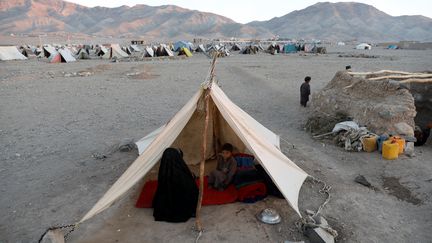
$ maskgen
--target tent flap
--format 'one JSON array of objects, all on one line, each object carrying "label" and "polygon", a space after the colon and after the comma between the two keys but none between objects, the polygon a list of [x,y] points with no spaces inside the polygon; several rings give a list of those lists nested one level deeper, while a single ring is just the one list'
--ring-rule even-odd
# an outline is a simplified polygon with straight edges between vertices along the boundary
[{"label": "tent flap", "polygon": [[266,133],[270,136],[268,129],[258,126],[259,123],[251,117],[248,117],[243,114],[239,113],[239,109],[223,92],[217,85],[213,85],[211,95],[214,102],[225,119],[248,148],[260,162],[284,196],[292,208],[301,216],[298,206],[298,197],[302,184],[308,175],[300,168],[283,154],[278,148],[271,143],[271,137],[266,137]]},{"label": "tent flap", "polygon": [[171,145],[183,129],[196,109],[197,103],[202,93],[202,89],[200,89],[187,103],[165,126],[160,133],[147,148],[132,164],[120,177],[98,202],[93,207],[79,222],[82,222],[101,212],[110,206],[116,200],[136,184],[139,180],[143,178],[146,174],[158,161],[161,157],[164,150]]}]

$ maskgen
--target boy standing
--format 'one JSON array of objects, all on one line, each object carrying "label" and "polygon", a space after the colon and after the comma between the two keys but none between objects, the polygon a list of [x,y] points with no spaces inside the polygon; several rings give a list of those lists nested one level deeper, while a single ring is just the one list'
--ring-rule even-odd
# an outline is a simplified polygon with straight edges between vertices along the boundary
[{"label": "boy standing", "polygon": [[307,76],[306,76],[304,80],[305,82],[301,85],[300,90],[300,104],[305,107],[307,106],[307,102],[309,101],[310,90],[310,86],[309,82],[311,81],[311,77]]}]

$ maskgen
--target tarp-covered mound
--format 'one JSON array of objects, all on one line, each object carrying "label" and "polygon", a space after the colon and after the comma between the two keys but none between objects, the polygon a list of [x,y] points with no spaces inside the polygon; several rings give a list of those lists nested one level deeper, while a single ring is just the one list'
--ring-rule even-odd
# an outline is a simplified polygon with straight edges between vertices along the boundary
[{"label": "tarp-covered mound", "polygon": [[414,99],[409,90],[401,87],[399,83],[391,80],[370,80],[360,77],[355,77],[344,71],[339,71],[334,77],[322,90],[312,95],[312,103],[317,116],[339,117],[341,113],[351,118],[360,124],[366,126],[371,131],[377,133],[394,133],[397,131],[396,124],[403,122],[414,128],[415,124],[414,119],[416,115],[416,109]]}]

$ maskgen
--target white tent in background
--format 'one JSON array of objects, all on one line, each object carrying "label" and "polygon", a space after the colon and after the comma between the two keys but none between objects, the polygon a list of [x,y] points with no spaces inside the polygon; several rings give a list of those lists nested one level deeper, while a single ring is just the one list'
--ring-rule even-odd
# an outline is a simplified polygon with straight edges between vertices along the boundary
[{"label": "white tent in background", "polygon": [[122,49],[119,44],[111,44],[110,57],[111,58],[126,58],[130,56],[125,52]]},{"label": "white tent in background", "polygon": [[109,58],[109,51],[105,46],[101,45],[99,45],[96,49],[95,55],[96,54],[98,56],[100,56],[104,58]]},{"label": "white tent in background", "polygon": [[144,57],[154,57],[154,50],[150,47],[146,47],[144,51]]},{"label": "white tent in background", "polygon": [[26,60],[27,58],[22,54],[21,54],[15,46],[0,46],[0,60],[6,61],[7,60]]},{"label": "white tent in background", "polygon": [[86,49],[83,48],[79,49],[79,50],[76,55],[76,59],[90,59],[90,57],[89,53]]},{"label": "white tent in background", "polygon": [[76,60],[76,59],[73,55],[69,49],[65,48],[63,49],[59,49],[58,51],[61,55],[64,60],[68,63],[71,62],[75,62]]},{"label": "white tent in background", "polygon": [[345,46],[345,43],[343,42],[338,42],[337,45],[340,46]]},{"label": "white tent in background", "polygon": [[201,52],[205,53],[206,52],[205,48],[203,44],[202,44],[198,45],[198,46],[195,51],[197,52]]},{"label": "white tent in background", "polygon": [[366,43],[362,43],[358,45],[357,44],[356,49],[367,50],[371,50],[372,46]]},{"label": "white tent in background", "polygon": [[[261,164],[284,196],[290,206],[301,216],[298,207],[298,197],[301,186],[308,175],[279,150],[279,137],[255,120],[238,106],[234,104],[216,84],[212,84],[209,94],[209,121],[206,158],[210,159],[216,152],[216,140],[221,143],[230,142],[241,152],[250,151]],[[109,207],[144,177],[156,164],[160,160],[164,150],[169,147],[180,147],[184,153],[185,161],[194,162],[200,162],[200,153],[196,153],[196,146],[203,143],[202,136],[204,129],[205,110],[204,99],[206,90],[202,87],[173,118],[166,124],[142,139],[137,144],[141,154],[83,218],[80,222],[86,221]]]},{"label": "white tent in background", "polygon": [[51,55],[56,53],[57,52],[56,48],[50,45],[44,45],[42,49],[43,49],[43,56],[46,57],[50,57]]},{"label": "white tent in background", "polygon": [[52,54],[49,58],[51,64],[52,63],[66,63],[75,62],[76,60],[75,58],[69,50],[70,49],[64,48],[66,49],[60,49]]}]

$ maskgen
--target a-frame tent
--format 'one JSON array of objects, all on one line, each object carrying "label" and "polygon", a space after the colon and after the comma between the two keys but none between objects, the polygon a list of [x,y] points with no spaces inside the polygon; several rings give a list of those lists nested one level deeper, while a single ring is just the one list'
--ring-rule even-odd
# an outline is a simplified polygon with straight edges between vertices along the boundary
[{"label": "a-frame tent", "polygon": [[122,49],[119,44],[111,44],[110,55],[110,59],[114,58],[126,58],[130,56],[125,52]]},{"label": "a-frame tent", "polygon": [[28,58],[21,54],[15,46],[0,46],[0,60],[6,61],[9,60],[25,60]]},{"label": "a-frame tent", "polygon": [[[290,206],[301,216],[298,207],[298,197],[301,186],[308,175],[279,150],[279,137],[254,119],[229,99],[216,83],[203,86],[169,122],[138,142],[138,146],[142,152],[139,156],[102,197],[80,221],[80,223],[89,219],[105,210],[141,180],[160,160],[164,150],[169,147],[178,147],[183,150],[185,161],[195,163],[201,160],[195,145],[204,143],[203,135],[205,126],[204,122],[207,114],[209,114],[206,144],[208,149],[205,155],[207,159],[211,158],[218,149],[218,145],[229,141],[241,152],[251,152],[270,176],[285,198]],[[205,109],[204,101],[207,94],[209,104],[208,109]]]},{"label": "a-frame tent", "polygon": [[49,57],[50,63],[67,63],[74,62],[76,61],[75,57],[73,57],[72,53],[67,49],[60,49],[54,53]]}]

